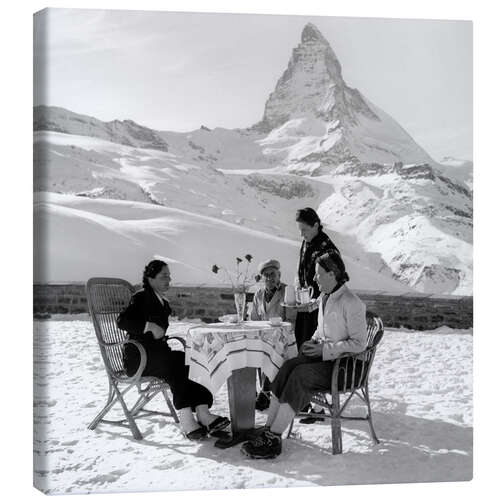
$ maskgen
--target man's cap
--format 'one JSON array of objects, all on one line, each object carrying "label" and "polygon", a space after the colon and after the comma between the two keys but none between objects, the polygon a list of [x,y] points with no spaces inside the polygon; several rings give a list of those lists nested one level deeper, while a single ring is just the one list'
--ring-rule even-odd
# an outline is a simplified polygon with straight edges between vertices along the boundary
[{"label": "man's cap", "polygon": [[263,271],[268,268],[273,268],[277,270],[281,269],[280,268],[280,264],[278,260],[274,259],[269,259],[259,264],[258,269],[259,274],[262,274]]}]

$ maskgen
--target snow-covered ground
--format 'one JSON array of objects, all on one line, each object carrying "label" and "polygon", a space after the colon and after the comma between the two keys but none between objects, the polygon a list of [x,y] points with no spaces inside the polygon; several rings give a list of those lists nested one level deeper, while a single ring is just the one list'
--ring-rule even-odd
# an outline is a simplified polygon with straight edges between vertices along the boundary
[{"label": "snow-covered ground", "polygon": [[[447,481],[467,480],[472,478],[472,330],[461,331],[442,328],[427,333],[388,329],[378,351],[371,376],[371,393],[375,427],[381,443],[373,447],[365,423],[343,423],[344,454],[331,456],[329,424],[295,425],[293,438],[284,441],[284,453],[273,461],[252,461],[241,454],[238,447],[222,451],[213,446],[213,439],[198,444],[186,441],[172,420],[154,417],[138,421],[145,439],[137,443],[126,429],[102,425],[94,432],[85,428],[104,403],[107,393],[107,382],[92,326],[86,314],[71,318],[62,316],[48,321],[35,321],[34,388],[34,480],[44,492],[54,494],[239,488],[317,486],[344,484]],[[227,393],[225,389],[216,394],[215,411],[228,415]],[[171,324],[172,333],[183,333],[188,325],[180,322]],[[263,423],[265,415],[257,412],[257,424]],[[150,407],[163,407],[161,398]]]}]

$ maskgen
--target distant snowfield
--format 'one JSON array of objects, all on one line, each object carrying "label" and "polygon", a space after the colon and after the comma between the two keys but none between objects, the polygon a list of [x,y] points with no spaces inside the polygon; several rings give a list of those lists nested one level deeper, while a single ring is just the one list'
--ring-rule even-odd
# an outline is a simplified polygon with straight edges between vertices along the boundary
[{"label": "distant snowfield", "polygon": [[[34,460],[35,479],[44,491],[51,494],[106,493],[116,492],[316,486],[344,484],[449,481],[472,479],[472,330],[461,331],[442,328],[427,333],[388,329],[378,351],[371,375],[371,394],[375,428],[382,443],[373,447],[365,424],[343,422],[344,454],[331,456],[329,424],[295,425],[293,438],[284,441],[284,453],[273,461],[252,461],[241,454],[238,446],[227,451],[213,447],[213,439],[198,444],[186,441],[172,420],[159,417],[140,419],[139,426],[144,435],[144,441],[136,442],[126,429],[102,425],[94,432],[85,428],[106,401],[107,381],[91,323],[83,314],[72,321],[63,315],[56,320],[35,322],[34,397],[34,423],[35,427]],[[216,394],[215,412],[229,415],[226,388]],[[171,334],[183,334],[190,324],[175,322],[171,325]],[[257,411],[257,425],[263,424],[266,416]],[[161,398],[151,408],[163,409]]]},{"label": "distant snowfield", "polygon": [[[237,255],[241,257],[249,253],[254,257],[256,263],[271,258],[276,258],[281,262],[283,282],[292,283],[295,275],[300,242],[225,221],[220,218],[206,216],[179,209],[131,201],[112,200],[51,193],[38,193],[35,198],[35,224],[43,229],[44,241],[38,244],[38,256],[43,265],[38,266],[35,282],[71,281],[85,281],[91,277],[101,275],[124,278],[135,283],[141,280],[140,274],[146,262],[158,256],[171,260],[174,284],[221,284],[211,270],[213,264],[223,265],[233,269]],[[352,288],[406,292],[412,291],[409,287],[365,267],[350,257],[344,256],[346,266],[350,275]]]},{"label": "distant snowfield", "polygon": [[[292,120],[264,136],[237,131],[200,130],[187,134],[164,133],[169,145],[169,152],[120,144],[95,137],[49,131],[35,132],[35,152],[40,164],[35,170],[36,185],[48,192],[36,196],[35,221],[41,232],[38,281],[84,281],[97,273],[124,277],[136,282],[138,270],[156,254],[180,264],[173,272],[177,283],[202,284],[220,283],[210,271],[213,264],[232,267],[236,257],[250,253],[259,261],[274,257],[281,260],[284,282],[293,282],[297,264],[299,239],[295,219],[295,211],[306,206],[316,207],[328,233],[343,254],[354,288],[406,292],[472,294],[472,226],[462,216],[469,206],[462,193],[418,179],[409,182],[394,171],[377,175],[332,174],[309,177],[321,162],[301,162],[296,159],[331,146],[329,142],[336,140],[336,122],[326,123],[310,117]],[[432,214],[439,207],[448,214],[440,218]],[[274,153],[268,157],[262,152],[255,156],[263,148]]]}]

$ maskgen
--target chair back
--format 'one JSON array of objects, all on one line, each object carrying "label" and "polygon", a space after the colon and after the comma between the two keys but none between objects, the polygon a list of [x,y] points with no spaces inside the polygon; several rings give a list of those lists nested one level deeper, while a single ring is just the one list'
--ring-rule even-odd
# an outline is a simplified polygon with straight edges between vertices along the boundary
[{"label": "chair back", "polygon": [[367,349],[374,347],[376,347],[381,340],[384,333],[383,323],[380,317],[369,311],[368,310],[366,314],[367,330]]},{"label": "chair back", "polygon": [[356,355],[348,356],[345,360],[345,365],[339,367],[338,375],[339,387],[340,392],[350,391],[356,388],[361,388],[366,384],[376,351],[377,346],[381,340],[384,332],[382,319],[368,310],[366,314],[367,332],[367,347],[364,351]]},{"label": "chair back", "polygon": [[125,375],[123,360],[123,345],[112,345],[123,341],[127,338],[127,333],[118,328],[116,321],[119,314],[129,303],[135,289],[130,283],[124,280],[115,278],[96,277],[88,280],[86,288],[86,292],[89,311],[92,318],[95,332],[102,356],[108,375],[116,378]]},{"label": "chair back", "polygon": [[362,386],[367,382],[368,378],[378,345],[382,339],[384,333],[384,329],[382,319],[378,316],[368,311],[366,312],[367,331],[367,346],[364,364],[365,366],[358,386]]}]

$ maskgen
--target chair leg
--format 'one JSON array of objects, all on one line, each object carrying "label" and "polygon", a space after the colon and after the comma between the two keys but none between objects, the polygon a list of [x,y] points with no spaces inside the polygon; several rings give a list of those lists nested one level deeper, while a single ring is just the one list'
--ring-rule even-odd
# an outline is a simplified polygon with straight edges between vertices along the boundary
[{"label": "chair leg", "polygon": [[340,398],[338,392],[333,394],[332,395],[332,413],[333,417],[331,420],[331,427],[332,449],[332,454],[342,454],[342,434],[340,414]]},{"label": "chair leg", "polygon": [[132,416],[136,418],[137,415],[149,401],[149,399],[148,398],[144,396],[140,396],[140,397],[136,402],[133,407],[129,410]]},{"label": "chair leg", "polygon": [[372,421],[371,406],[369,397],[368,386],[367,384],[364,390],[364,395],[365,395],[368,412],[367,418],[368,420],[370,431],[371,437],[374,444],[379,444],[379,440],[376,435]]},{"label": "chair leg", "polygon": [[294,423],[294,419],[293,418],[290,424],[286,438],[287,439],[289,438],[292,432]]},{"label": "chair leg", "polygon": [[128,422],[133,435],[134,439],[139,440],[143,440],[143,437],[137,426],[137,425],[132,415],[128,409],[121,393],[116,388],[116,395],[122,407],[124,413]]},{"label": "chair leg", "polygon": [[167,389],[162,389],[162,392],[166,401],[167,405],[169,408],[171,414],[174,419],[175,423],[179,423],[179,419],[175,409],[172,403],[168,394]]},{"label": "chair leg", "polygon": [[93,420],[88,426],[88,429],[94,430],[102,419],[115,403],[116,403],[115,390],[110,381],[109,384],[108,399],[104,407],[96,416]]}]

